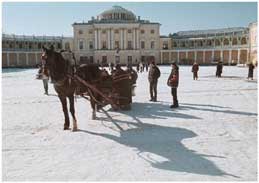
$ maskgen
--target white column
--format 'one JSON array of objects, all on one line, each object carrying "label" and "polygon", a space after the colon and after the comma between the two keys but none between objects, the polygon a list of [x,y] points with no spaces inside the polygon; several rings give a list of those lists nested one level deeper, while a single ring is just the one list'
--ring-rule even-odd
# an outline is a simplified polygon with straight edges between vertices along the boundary
[{"label": "white column", "polygon": [[136,42],[134,41],[136,41],[135,37],[136,38],[135,32],[136,34],[136,29],[134,27],[133,32],[133,47],[134,51],[136,48],[136,44],[135,46]]},{"label": "white column", "polygon": [[108,38],[107,42],[108,46],[108,49],[111,49],[111,45],[110,40],[111,42],[110,35],[110,29],[107,30]]},{"label": "white column", "polygon": [[194,60],[196,63],[197,59],[197,51],[194,51]]},{"label": "white column", "polygon": [[28,54],[29,53],[25,53],[26,57],[26,65],[28,66],[29,65]]},{"label": "white column", "polygon": [[240,49],[238,49],[237,54],[237,64],[241,63],[240,62]]},{"label": "white column", "polygon": [[111,29],[111,49],[114,49],[114,29]]},{"label": "white column", "polygon": [[220,50],[220,61],[223,61],[223,50]]},{"label": "white column", "polygon": [[170,51],[168,52],[169,56],[169,62],[171,63],[172,62],[171,57]]},{"label": "white column", "polygon": [[137,29],[136,32],[136,48],[139,49],[139,29]]},{"label": "white column", "polygon": [[101,42],[101,34],[100,36],[101,32],[101,29],[99,29],[98,32],[98,49],[101,49],[101,45],[102,47]]},{"label": "white column", "polygon": [[7,52],[7,66],[9,66],[9,52]]},{"label": "white column", "polygon": [[98,47],[98,30],[96,28],[94,32],[95,32],[95,48],[97,51]]},{"label": "white column", "polygon": [[127,49],[127,29],[124,29],[124,49]]},{"label": "white column", "polygon": [[121,29],[119,30],[120,34],[120,49],[123,49],[123,29]]}]

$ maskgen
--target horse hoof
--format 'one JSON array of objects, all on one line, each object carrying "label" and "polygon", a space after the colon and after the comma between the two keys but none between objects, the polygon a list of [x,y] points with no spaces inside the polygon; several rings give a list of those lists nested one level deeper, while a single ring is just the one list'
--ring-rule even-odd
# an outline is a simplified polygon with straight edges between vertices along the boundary
[{"label": "horse hoof", "polygon": [[69,130],[69,127],[68,126],[64,126],[64,130]]}]

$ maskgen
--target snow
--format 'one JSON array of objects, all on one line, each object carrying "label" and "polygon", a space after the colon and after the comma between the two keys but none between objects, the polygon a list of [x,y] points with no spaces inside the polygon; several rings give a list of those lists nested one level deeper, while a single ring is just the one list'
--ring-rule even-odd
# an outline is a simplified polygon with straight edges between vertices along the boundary
[{"label": "snow", "polygon": [[[191,66],[180,66],[180,79],[178,94],[180,108],[172,110],[168,107],[172,102],[170,89],[166,84],[170,71],[170,66],[160,66],[161,72],[158,87],[158,103],[149,102],[149,89],[146,72],[139,75],[137,82],[136,95],[133,99],[132,111],[115,112],[110,110],[109,106],[104,108],[106,112],[97,112],[98,120],[91,120],[91,111],[89,102],[81,98],[77,98],[76,110],[79,132],[62,131],[64,120],[61,105],[51,84],[49,88],[50,96],[43,95],[44,91],[42,81],[35,79],[36,69],[3,69],[2,78],[2,133],[3,181],[80,181],[84,180],[129,181],[205,181],[221,181],[225,180],[238,181],[242,180],[251,181],[257,180],[257,80],[251,81],[246,80],[248,69],[226,65],[223,69],[223,78],[215,78],[215,66],[208,66],[200,67],[199,81],[192,81]],[[255,69],[255,79],[257,74]]]}]

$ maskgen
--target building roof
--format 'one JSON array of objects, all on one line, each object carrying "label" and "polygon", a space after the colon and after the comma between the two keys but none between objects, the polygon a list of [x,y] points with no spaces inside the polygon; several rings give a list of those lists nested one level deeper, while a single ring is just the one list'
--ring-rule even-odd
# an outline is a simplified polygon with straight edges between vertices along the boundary
[{"label": "building roof", "polygon": [[160,38],[171,38],[169,36],[161,35],[160,34]]},{"label": "building roof", "polygon": [[112,20],[110,19],[115,20],[113,19],[118,20],[136,20],[136,17],[134,13],[120,6],[113,6],[113,7],[107,10],[106,10],[99,15],[100,19],[103,20],[101,19]]},{"label": "building roof", "polygon": [[87,22],[76,23],[78,22],[73,23],[73,25],[83,25],[102,24],[118,24],[131,23],[150,24],[157,24],[162,25],[159,23],[155,22],[151,22],[148,20],[141,20],[139,15],[137,19],[135,15],[135,14],[129,10],[126,9],[120,6],[113,6],[113,7],[105,11],[98,15],[96,19],[93,16],[92,19]]},{"label": "building roof", "polygon": [[24,40],[29,41],[60,41],[66,37],[60,36],[34,36],[22,35],[6,34],[2,34],[2,40],[21,40],[26,41]]},{"label": "building roof", "polygon": [[227,28],[215,29],[199,30],[184,31],[180,31],[174,34],[173,33],[173,37],[185,37],[200,36],[213,35],[220,34],[237,33],[242,33],[248,30],[246,29],[248,28],[242,27],[234,27],[232,28]]}]

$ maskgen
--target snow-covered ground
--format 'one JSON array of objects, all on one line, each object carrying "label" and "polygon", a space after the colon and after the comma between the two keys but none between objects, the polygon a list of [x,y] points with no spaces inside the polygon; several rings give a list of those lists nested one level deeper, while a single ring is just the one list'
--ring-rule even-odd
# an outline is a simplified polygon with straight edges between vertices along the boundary
[{"label": "snow-covered ground", "polygon": [[131,111],[115,112],[109,110],[109,106],[105,107],[106,113],[97,113],[99,120],[91,120],[91,111],[89,102],[79,97],[76,102],[76,112],[78,120],[79,132],[62,131],[64,120],[61,105],[51,84],[50,87],[50,96],[44,95],[42,81],[34,79],[37,71],[33,69],[7,69],[2,72],[2,128],[3,181],[53,181],[102,180],[113,181],[117,180],[132,181],[146,181],[153,180],[162,181],[183,180],[188,181],[219,180],[257,180],[257,81],[246,81],[247,68],[223,67],[223,78],[215,78],[215,66],[205,67],[200,67],[200,77],[198,81],[193,81],[190,66],[180,66],[180,80],[178,93],[180,108],[172,110],[168,107],[172,102],[170,90],[166,83],[170,70],[169,66],[161,66],[161,75],[158,86],[158,103],[149,102],[147,72],[140,74],[137,82],[136,95]]}]

